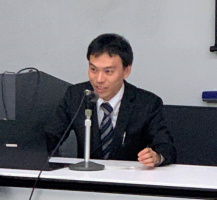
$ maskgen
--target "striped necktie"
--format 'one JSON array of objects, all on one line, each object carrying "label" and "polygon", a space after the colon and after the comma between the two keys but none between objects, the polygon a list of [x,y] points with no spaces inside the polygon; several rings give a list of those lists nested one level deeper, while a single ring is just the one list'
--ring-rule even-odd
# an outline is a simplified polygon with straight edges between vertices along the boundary
[{"label": "striped necktie", "polygon": [[108,159],[111,147],[111,145],[113,137],[113,132],[114,134],[113,127],[111,117],[112,116],[110,116],[113,110],[113,109],[109,103],[103,103],[102,102],[101,107],[104,112],[104,116],[103,119],[101,123],[100,130],[101,139],[102,143],[102,147],[103,157],[104,159]]}]

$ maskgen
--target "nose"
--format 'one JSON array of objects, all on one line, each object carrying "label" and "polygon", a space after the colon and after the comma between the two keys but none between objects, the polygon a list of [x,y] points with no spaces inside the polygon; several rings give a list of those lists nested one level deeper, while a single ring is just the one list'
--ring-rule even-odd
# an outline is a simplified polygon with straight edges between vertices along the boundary
[{"label": "nose", "polygon": [[96,78],[97,82],[104,82],[105,78],[103,72],[100,72],[98,73]]}]

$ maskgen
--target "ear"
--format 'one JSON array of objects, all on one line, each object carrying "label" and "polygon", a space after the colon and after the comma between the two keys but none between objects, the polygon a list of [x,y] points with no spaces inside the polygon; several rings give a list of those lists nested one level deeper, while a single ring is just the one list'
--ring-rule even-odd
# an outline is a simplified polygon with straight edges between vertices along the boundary
[{"label": "ear", "polygon": [[128,78],[129,74],[130,76],[131,70],[132,65],[128,65],[125,69],[124,67],[124,79]]}]

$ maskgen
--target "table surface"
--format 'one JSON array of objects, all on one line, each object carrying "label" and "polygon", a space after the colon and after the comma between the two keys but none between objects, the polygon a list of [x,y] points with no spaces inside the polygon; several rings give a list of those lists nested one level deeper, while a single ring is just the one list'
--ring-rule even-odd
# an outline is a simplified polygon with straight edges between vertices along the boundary
[{"label": "table surface", "polygon": [[[196,190],[194,189],[213,191],[217,193],[217,167],[207,166],[185,165],[180,165],[176,164],[162,167],[158,167],[151,169],[144,166],[138,162],[124,161],[102,160],[90,160],[96,163],[105,165],[105,169],[101,171],[75,171],[71,170],[67,167],[51,171],[43,171],[40,177],[42,179],[50,180],[67,181],[90,182],[106,184],[106,183],[113,184],[119,184],[144,187],[146,185],[159,188],[159,187],[163,187],[191,189]],[[3,169],[0,169],[0,176],[5,177],[37,178],[39,171],[29,170]],[[84,160],[81,159],[65,158],[52,158],[49,162],[70,163],[77,163]]]},{"label": "table surface", "polygon": [[[138,162],[124,161],[102,160],[92,160],[96,163],[103,164],[105,165],[105,170],[99,171],[74,171],[69,169],[68,167],[56,170],[50,171],[42,171],[41,178],[51,179],[70,180],[88,181],[101,182],[137,184],[157,185],[170,186],[198,188],[217,189],[217,167],[207,166],[183,165],[176,165],[176,164],[163,167],[157,167],[153,169],[148,168],[144,166]],[[29,177],[33,178],[38,176],[39,171],[29,170],[3,169],[0,169],[0,175],[3,176]],[[76,163],[83,160],[80,159],[64,158],[52,158],[49,162],[70,163]]]}]

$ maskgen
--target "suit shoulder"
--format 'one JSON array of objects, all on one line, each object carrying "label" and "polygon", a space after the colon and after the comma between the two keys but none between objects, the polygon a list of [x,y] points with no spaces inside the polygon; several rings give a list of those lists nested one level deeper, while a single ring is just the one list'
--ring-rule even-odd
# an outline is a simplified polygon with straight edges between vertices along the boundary
[{"label": "suit shoulder", "polygon": [[147,96],[151,98],[154,98],[161,99],[159,96],[152,92],[141,88],[138,88],[139,92],[139,94],[140,92],[142,96]]},{"label": "suit shoulder", "polygon": [[89,81],[85,82],[78,83],[70,86],[69,85],[68,92],[73,93],[79,93],[83,94],[84,90],[87,89],[92,90],[92,87]]},{"label": "suit shoulder", "polygon": [[142,101],[158,101],[162,103],[163,103],[162,99],[159,96],[152,92],[144,89],[142,88],[137,87],[128,83],[129,85],[127,86],[131,89],[130,90],[134,91],[136,99],[140,99]]},{"label": "suit shoulder", "polygon": [[69,86],[69,88],[74,89],[78,89],[89,88],[91,86],[89,81],[85,82],[83,82],[74,84]]},{"label": "suit shoulder", "polygon": [[80,102],[83,96],[85,89],[93,90],[91,88],[91,84],[88,82],[81,82],[83,83],[79,83],[72,85],[69,86],[65,93],[64,98],[65,99],[68,101],[72,101],[73,99],[73,102]]}]

